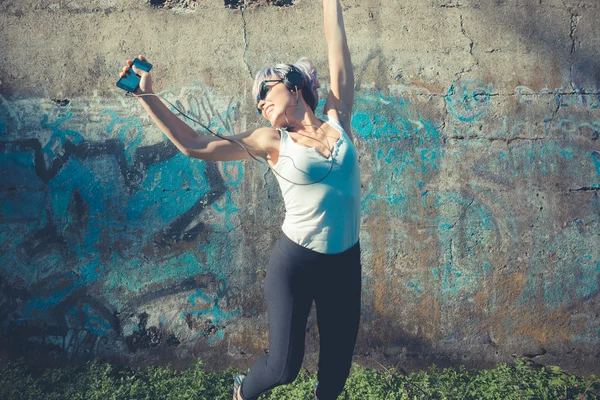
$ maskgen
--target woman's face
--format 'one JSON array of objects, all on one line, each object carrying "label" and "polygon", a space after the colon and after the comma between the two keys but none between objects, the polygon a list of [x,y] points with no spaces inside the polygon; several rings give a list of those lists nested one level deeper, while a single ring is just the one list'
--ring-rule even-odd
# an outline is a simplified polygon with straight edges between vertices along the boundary
[{"label": "woman's face", "polygon": [[273,126],[286,126],[286,118],[285,111],[288,106],[294,104],[295,94],[292,97],[292,94],[278,77],[272,76],[265,79],[262,84],[264,88],[262,93],[266,93],[264,99],[259,101],[257,106],[260,111],[262,116]]}]

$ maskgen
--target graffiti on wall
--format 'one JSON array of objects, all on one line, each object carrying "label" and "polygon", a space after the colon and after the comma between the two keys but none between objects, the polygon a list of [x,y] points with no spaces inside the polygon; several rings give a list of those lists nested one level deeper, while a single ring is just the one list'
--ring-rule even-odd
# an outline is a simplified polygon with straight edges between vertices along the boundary
[{"label": "graffiti on wall", "polygon": [[[78,359],[104,353],[121,338],[131,351],[167,344],[179,345],[184,327],[189,331],[188,340],[201,335],[211,342],[223,339],[222,322],[240,313],[228,307],[229,277],[222,264],[223,251],[210,236],[233,230],[238,211],[234,196],[245,173],[241,162],[219,164],[187,158],[161,136],[152,143],[144,135],[143,123],[137,115],[136,103],[99,106],[97,99],[51,105],[31,101],[16,104],[0,113],[3,128],[0,157],[2,168],[2,205],[0,212],[2,224],[0,277],[4,299],[0,313],[3,333],[11,343],[26,352],[32,346],[53,354]],[[217,98],[201,86],[164,95],[178,98],[175,106],[219,132],[239,130],[239,104]],[[155,303],[187,295],[176,313],[158,308]],[[151,303],[154,309],[144,312]]]},{"label": "graffiti on wall", "polygon": [[[499,96],[491,83],[461,78],[440,94],[424,86],[392,85],[386,91],[364,86],[356,95],[352,125],[361,155],[363,191],[364,322],[368,328],[386,317],[402,329],[376,334],[409,334],[433,341],[454,340],[485,330],[491,341],[500,342],[517,331],[543,342],[558,337],[547,321],[564,323],[573,342],[599,343],[599,319],[583,310],[573,315],[564,311],[597,297],[600,265],[597,242],[600,177],[600,153],[588,144],[599,137],[600,121],[592,117],[599,100],[583,89],[571,94],[561,89],[537,91],[520,85],[512,96]],[[188,159],[161,135],[151,136],[138,110],[129,103],[95,99],[66,102],[25,101],[0,107],[1,220],[0,245],[0,327],[13,349],[40,349],[47,354],[76,360],[123,350],[131,351],[198,343],[218,344],[225,336],[224,325],[241,314],[231,299],[233,272],[229,267],[241,251],[230,244],[233,236],[239,238],[240,186],[245,174],[244,162],[214,163]],[[219,98],[201,86],[165,94],[177,107],[221,133],[239,132],[244,123],[239,103]],[[401,317],[408,314],[423,316],[418,324]],[[519,316],[527,309],[528,321]]]},{"label": "graffiti on wall", "polygon": [[[365,264],[373,268],[367,270],[368,312],[364,313],[367,325],[375,326],[387,319],[406,334],[427,338],[432,341],[455,340],[473,335],[482,335],[493,342],[500,342],[519,331],[543,343],[559,338],[560,334],[551,328],[557,320],[570,327],[570,340],[597,343],[600,339],[600,323],[594,314],[577,313],[578,325],[571,323],[571,308],[597,297],[600,278],[600,255],[594,230],[598,223],[599,153],[592,145],[598,137],[599,122],[584,114],[596,108],[597,96],[585,90],[565,94],[562,90],[534,92],[518,86],[513,96],[498,96],[490,83],[461,79],[452,85],[443,98],[424,89],[390,86],[389,97],[379,92],[359,97],[353,129],[365,144],[368,167],[363,192],[363,209],[367,222],[363,227],[367,252]],[[446,112],[435,119],[421,116],[424,109],[442,109]],[[407,307],[425,317],[420,323],[405,318]],[[576,192],[582,194],[576,209],[568,206]],[[527,310],[529,320],[522,319],[523,310]],[[530,119],[518,120],[518,112]],[[568,109],[568,114],[557,114],[560,109]]]}]

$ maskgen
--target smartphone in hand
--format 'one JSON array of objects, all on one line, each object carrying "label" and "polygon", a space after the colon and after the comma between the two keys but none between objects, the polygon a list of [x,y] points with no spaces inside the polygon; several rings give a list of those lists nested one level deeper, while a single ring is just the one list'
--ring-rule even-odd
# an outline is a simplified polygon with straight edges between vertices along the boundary
[{"label": "smartphone in hand", "polygon": [[135,89],[139,86],[140,81],[140,77],[133,70],[133,66],[134,66],[147,72],[149,72],[153,65],[146,61],[142,61],[137,58],[134,58],[133,62],[132,67],[128,69],[124,77],[122,77],[117,81],[116,86],[129,92],[134,93]]}]

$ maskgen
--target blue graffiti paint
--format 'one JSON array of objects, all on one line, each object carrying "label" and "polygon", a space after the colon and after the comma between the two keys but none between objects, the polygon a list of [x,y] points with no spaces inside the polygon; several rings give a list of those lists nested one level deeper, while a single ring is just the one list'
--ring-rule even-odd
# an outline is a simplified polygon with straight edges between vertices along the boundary
[{"label": "blue graffiti paint", "polygon": [[370,140],[374,131],[373,124],[371,117],[367,112],[357,112],[355,115],[354,113],[351,121],[352,129],[357,136],[365,140]]},{"label": "blue graffiti paint", "polygon": [[28,152],[14,151],[16,152],[4,153],[0,153],[0,185],[4,188],[18,186],[23,186],[35,190],[40,190],[43,186],[43,182],[39,179],[35,173],[35,165],[33,152]]},{"label": "blue graffiti paint", "polygon": [[534,235],[532,247],[539,249],[529,261],[528,277],[519,298],[520,304],[527,304],[533,299],[541,299],[547,310],[556,310],[567,306],[577,300],[586,301],[597,292],[600,280],[600,255],[597,251],[596,237],[578,224],[574,223],[563,230],[549,235]]},{"label": "blue graffiti paint", "polygon": [[[140,120],[136,117],[122,118],[113,110],[107,110],[102,113],[108,115],[112,118],[106,128],[106,132],[110,134],[114,130],[117,125],[122,125],[119,129],[118,135],[125,148],[125,155],[127,162],[131,164],[135,152],[141,143],[143,138],[143,128]],[[133,134],[129,134],[127,133],[133,130]]]},{"label": "blue graffiti paint", "polygon": [[92,260],[89,264],[81,266],[79,269],[70,271],[65,275],[60,277],[60,282],[54,282],[51,286],[51,293],[46,296],[32,297],[27,304],[21,313],[23,318],[32,319],[39,311],[48,312],[55,306],[61,302],[67,296],[79,287],[87,285],[94,282],[104,275],[105,267],[100,265],[99,260]]},{"label": "blue graffiti paint", "polygon": [[[185,319],[186,313],[196,317],[204,316],[205,317],[210,317],[214,324],[217,328],[221,327],[224,321],[233,317],[241,315],[240,311],[223,312],[218,305],[220,295],[218,293],[216,298],[214,299],[204,293],[202,289],[197,289],[195,293],[189,296],[189,300],[192,307],[197,308],[197,298],[212,306],[210,309],[194,310],[185,310],[180,315],[181,320]],[[219,329],[215,338],[209,337],[208,339],[211,344],[218,340],[222,340],[224,336],[223,330]],[[201,336],[206,336],[206,332],[202,331],[196,334],[196,337]],[[223,286],[219,292],[222,293],[227,288]]]},{"label": "blue graffiti paint", "polygon": [[[359,137],[367,141],[373,141],[384,140],[388,143],[396,143],[404,141],[416,140],[420,144],[428,144],[434,146],[438,144],[440,134],[434,125],[427,121],[407,119],[401,117],[381,115],[375,115],[371,117],[364,113],[359,112],[356,118],[353,118],[352,127]],[[385,110],[386,114],[393,114],[394,110],[390,106],[390,110]]]},{"label": "blue graffiti paint", "polygon": [[[100,178],[92,171],[92,165],[81,164],[79,160],[71,158],[54,178],[48,183],[47,187],[50,192],[53,218],[62,226],[68,225],[70,217],[67,212],[71,199],[71,195],[75,190],[79,191],[89,210],[89,219],[92,223],[88,226],[83,242],[83,247],[76,246],[74,250],[78,252],[79,257],[85,259],[88,255],[97,253],[97,246],[101,239],[102,232],[111,216],[107,209],[107,205],[114,201],[113,193],[119,193],[112,180],[108,179],[111,175]],[[115,162],[115,174],[119,173]]]},{"label": "blue graffiti paint", "polygon": [[223,201],[223,206],[219,206],[217,202],[213,203],[212,206],[217,212],[222,213],[224,217],[223,221],[219,225],[223,226],[225,230],[229,231],[235,228],[235,227],[231,220],[233,215],[239,211],[232,200],[231,193],[226,191]]},{"label": "blue graffiti paint", "polygon": [[445,97],[446,101],[447,109],[452,116],[462,122],[473,122],[486,115],[489,111],[489,106],[491,99],[491,95],[493,91],[493,85],[490,83],[487,84],[480,81],[463,79],[451,85]]},{"label": "blue graffiti paint", "polygon": [[414,283],[409,281],[407,284],[408,287],[412,289],[419,294],[423,294],[423,291],[419,288],[417,284]]},{"label": "blue graffiti paint", "polygon": [[[433,170],[438,170],[438,166],[435,163],[435,161],[438,157],[437,153],[439,152],[435,149],[418,149],[420,155],[421,163],[421,172],[425,173],[428,172],[427,169],[428,166],[432,167]],[[446,151],[442,150],[442,157],[445,152]]]},{"label": "blue graffiti paint", "polygon": [[519,96],[520,103],[527,104],[532,104],[539,101],[549,104],[552,102],[558,107],[562,108],[572,106],[587,108],[591,110],[597,109],[600,105],[600,95],[596,94],[596,88],[556,88],[552,90],[544,88],[537,92],[530,88],[525,86],[518,86],[516,90]]},{"label": "blue graffiti paint", "polygon": [[106,295],[114,304],[119,304],[122,299],[121,293],[128,293],[131,295],[142,292],[145,287],[167,284],[175,279],[179,281],[191,278],[199,274],[205,273],[207,270],[206,266],[201,263],[191,251],[177,256],[166,259],[149,260],[147,261],[139,258],[123,259],[119,259],[115,254],[115,259],[112,264],[118,263],[118,267],[112,267],[103,281],[104,291]]},{"label": "blue graffiti paint", "polygon": [[148,168],[146,176],[139,190],[127,203],[125,213],[128,221],[135,221],[136,226],[142,221],[153,221],[162,225],[169,222],[182,213],[189,209],[210,191],[210,186],[204,175],[203,162],[198,162],[178,152],[177,155],[159,164],[152,165]]},{"label": "blue graffiti paint", "polygon": [[51,129],[52,133],[50,138],[46,145],[43,148],[43,152],[51,159],[56,157],[54,150],[54,146],[63,146],[68,141],[76,145],[84,140],[80,133],[69,129],[61,129],[60,125],[70,120],[74,117],[70,111],[70,103],[66,108],[67,111],[65,116],[57,119],[55,122],[50,123],[48,114],[44,114],[41,121],[40,126],[45,129]]},{"label": "blue graffiti paint", "polygon": [[[420,198],[421,204],[423,207],[427,207],[427,197],[429,196],[429,192],[430,191],[426,190],[422,192],[421,191]],[[418,182],[419,191],[420,190],[422,190],[425,185],[425,183],[423,182]]]},{"label": "blue graffiti paint", "polygon": [[223,165],[224,176],[223,177],[223,183],[228,186],[234,189],[237,194],[241,193],[240,192],[239,187],[244,176],[244,163],[241,161],[232,161],[228,162],[224,162]]},{"label": "blue graffiti paint", "polygon": [[[507,152],[492,153],[489,157],[477,163],[472,169],[483,176],[496,176],[501,180],[506,180],[506,174],[511,174],[516,177],[523,176],[546,176],[560,172],[568,176],[578,176],[586,179],[590,171],[581,168],[577,168],[577,165],[571,162],[577,155],[579,151],[576,147],[556,141],[548,140],[534,146],[530,144],[521,143],[512,148]],[[563,170],[566,166],[567,170]]]},{"label": "blue graffiti paint", "polygon": [[85,317],[84,327],[90,332],[101,337],[102,337],[114,331],[112,325],[98,316],[92,315],[94,311],[90,310],[90,305],[86,304],[83,308],[83,313]]},{"label": "blue graffiti paint", "polygon": [[[12,222],[15,223],[21,223],[28,221],[37,222],[43,217],[45,206],[46,193],[42,191],[33,191],[28,188],[19,187],[11,192],[3,190],[0,194],[0,219],[6,223]],[[19,240],[15,237],[15,243]]]},{"label": "blue graffiti paint", "polygon": [[598,290],[598,286],[600,283],[600,260],[594,262],[594,261],[591,255],[587,254],[579,257],[576,261],[578,268],[579,266],[578,277],[578,283],[575,290],[576,298],[582,299],[588,297]]},{"label": "blue graffiti paint", "polygon": [[[105,157],[98,156],[80,159],[72,155],[58,172],[53,170],[50,182],[46,185],[38,178],[32,152],[0,152],[2,185],[12,186],[10,191],[2,191],[3,222],[17,222],[7,227],[3,224],[0,236],[1,241],[10,240],[18,246],[29,235],[34,234],[51,220],[57,230],[56,235],[68,248],[69,263],[65,263],[65,256],[59,248],[50,248],[30,263],[20,259],[13,247],[0,256],[2,269],[9,272],[8,277],[18,279],[32,285],[50,277],[55,277],[38,288],[39,293],[19,310],[23,322],[29,318],[52,319],[52,309],[67,299],[78,289],[102,282],[100,293],[113,305],[120,307],[151,284],[165,285],[212,270],[225,280],[229,277],[221,273],[232,265],[229,242],[236,234],[228,235],[226,243],[213,239],[210,232],[219,231],[213,227],[233,229],[232,218],[237,211],[232,194],[238,193],[244,175],[243,162],[223,163],[223,182],[229,189],[216,206],[223,215],[224,221],[208,221],[207,245],[200,245],[197,250],[175,258],[169,252],[166,259],[148,259],[145,253],[157,232],[195,205],[212,190],[205,176],[204,163],[180,155],[149,167],[140,187],[125,187],[123,169],[112,155]],[[62,127],[76,121],[67,108],[67,114],[53,121],[49,115],[43,115],[41,126],[52,130],[50,140],[43,143],[43,154],[53,165],[66,142],[82,144],[82,134]],[[136,118],[121,119],[114,111],[105,111],[111,119],[106,128],[107,134],[118,130],[118,141],[124,145],[126,159],[130,165],[142,140],[140,120]],[[69,317],[78,330],[82,323],[90,333],[102,336],[112,329],[110,323],[94,313],[93,305],[69,310]],[[239,311],[224,312],[219,307],[223,292],[218,292],[211,311],[219,323],[230,317],[239,315]],[[71,271],[74,260],[84,266]],[[218,131],[224,134],[225,128],[220,127]],[[101,258],[103,267],[97,268]],[[222,339],[223,331],[216,338]]]},{"label": "blue graffiti paint", "polygon": [[561,148],[560,153],[560,154],[563,158],[564,157],[569,160],[572,160],[573,156],[573,155],[572,151],[568,150],[562,150]]},{"label": "blue graffiti paint", "polygon": [[439,215],[433,218],[433,224],[438,242],[437,246],[440,254],[439,264],[432,269],[432,278],[424,274],[418,277],[417,282],[426,282],[433,279],[438,289],[433,295],[442,302],[451,302],[462,296],[472,296],[479,290],[481,280],[490,276],[493,270],[492,257],[486,246],[496,242],[498,238],[497,226],[491,217],[491,210],[484,204],[465,197],[461,193],[451,192],[435,192],[436,204],[428,204],[438,210]]},{"label": "blue graffiti paint", "polygon": [[402,202],[406,202],[407,198],[405,194],[404,189],[400,187],[386,183],[385,186],[385,194],[381,195],[374,193],[372,188],[365,196],[365,200],[383,200],[387,202],[392,205],[398,205]]},{"label": "blue graffiti paint", "polygon": [[[208,293],[214,293],[215,287],[199,288],[188,298],[194,310],[182,310],[179,314],[179,318],[183,319],[187,313],[197,317],[202,316],[210,318],[217,327],[224,325],[225,321],[241,314],[239,310],[225,311],[221,309],[221,301],[228,288],[228,277],[232,269],[237,269],[236,265],[226,260],[232,254],[229,242],[223,243],[225,239],[218,235],[209,235],[210,237],[206,244],[199,244],[195,252],[189,252],[167,259],[154,262],[152,266],[152,273],[148,273],[149,266],[138,259],[132,259],[124,262],[119,269],[113,268],[104,281],[106,296],[112,299],[112,304],[119,304],[123,299],[144,291],[145,287],[161,285],[167,285],[174,280],[183,280],[192,278],[200,274],[211,273],[215,275],[219,284],[214,295]],[[215,336],[209,336],[208,340],[210,344],[223,339],[225,333],[220,329]],[[203,264],[196,255],[200,250],[206,254],[206,260]],[[204,306],[200,303],[205,302],[208,306]],[[204,307],[201,311],[195,308]],[[202,336],[204,331],[197,334]],[[167,320],[162,320],[166,324]]]},{"label": "blue graffiti paint", "polygon": [[596,172],[600,177],[600,152],[598,151],[594,151],[590,153],[590,154],[593,160],[595,168],[596,168]]},{"label": "blue graffiti paint", "polygon": [[[390,164],[391,164],[394,159],[396,156],[396,152],[395,148],[390,148],[387,154],[386,154],[384,150],[382,149],[377,150],[376,157],[377,161],[381,161],[383,159],[385,163]],[[414,165],[414,160],[413,163]]]},{"label": "blue graffiti paint", "polygon": [[[117,164],[110,158],[78,161],[67,164],[46,189],[36,176],[31,154],[15,160],[10,153],[10,172],[1,177],[15,180],[12,200],[4,212],[28,218],[39,217],[40,223],[18,221],[18,228],[8,227],[0,233],[0,242],[11,239],[18,245],[27,234],[43,226],[47,217],[53,219],[74,255],[82,265],[90,259],[98,260],[101,251],[108,267],[103,277],[99,272],[86,270],[63,274],[63,287],[47,289],[38,299],[36,313],[48,312],[81,285],[102,284],[100,291],[112,305],[117,307],[153,285],[166,285],[210,271],[215,273],[224,285],[244,267],[235,263],[239,253],[231,248],[242,238],[235,231],[225,236],[219,233],[222,229],[232,230],[243,173],[243,162],[219,163],[227,192],[206,210],[219,213],[218,218],[206,222],[205,242],[164,253],[165,259],[148,257],[154,235],[197,202],[211,190],[204,175],[204,163],[179,155],[150,168],[139,188],[125,188]],[[481,147],[461,147],[449,161],[444,148],[436,140],[440,135],[433,122],[422,119],[417,109],[397,98],[387,97],[378,91],[374,93],[359,93],[353,124],[358,138],[365,142],[366,160],[375,153],[377,161],[372,172],[374,179],[366,183],[362,204],[368,206],[374,201],[387,201],[386,213],[407,221],[420,221],[428,229],[441,255],[433,272],[440,289],[432,295],[444,302],[456,301],[458,295],[474,295],[494,268],[485,246],[497,245],[498,219],[506,226],[502,243],[511,242],[517,231],[510,205],[503,204],[503,193],[493,198],[489,191],[505,192],[502,179],[508,170],[528,177],[555,173],[561,162],[577,160],[582,155],[577,147],[558,142],[550,144],[541,141],[516,150],[517,140],[510,151],[502,152],[469,171],[494,189],[478,187],[469,182],[469,193],[440,192],[438,172],[448,168],[460,168],[466,149],[481,149]],[[546,302],[551,307],[573,300],[556,294],[561,291],[585,300],[598,288],[598,257],[593,254],[579,259],[577,269],[564,285],[549,284]],[[488,113],[491,92],[481,92],[461,83],[455,83],[461,89],[449,91],[453,118],[463,122],[482,120]],[[15,251],[0,256],[1,265],[10,265],[15,274],[31,284],[52,273],[60,273],[65,260],[58,249],[34,261],[48,266],[46,271],[35,265],[19,264]],[[239,310],[225,310],[222,287],[217,293],[210,287],[198,291],[189,298],[195,315],[209,317],[217,324],[239,315]],[[119,119],[115,113],[107,112],[112,118],[106,132],[118,131],[118,140],[124,144],[129,163],[140,143],[140,128],[138,119]],[[71,210],[75,192],[80,192],[89,214],[79,233],[68,233],[75,222]],[[94,315],[93,307],[86,306],[79,312],[88,316],[85,324],[91,332],[100,335],[108,333],[109,323]],[[420,295],[431,286],[431,270],[430,275],[416,274],[403,289]],[[55,150],[68,141],[78,141],[73,131],[62,130],[55,123],[50,149]],[[564,241],[584,251],[594,246],[580,238],[561,237]],[[600,175],[600,153],[590,152],[594,164],[585,164],[589,172]],[[556,128],[568,133],[582,127],[567,120],[558,123]],[[589,329],[581,334],[581,338],[598,338],[598,333]],[[502,215],[492,215],[487,203],[492,203]],[[118,242],[128,243],[118,251],[109,248]],[[19,209],[20,203],[34,205],[33,210]],[[535,273],[548,273],[546,265],[540,265]],[[474,195],[478,200],[462,214]],[[534,243],[534,248],[547,248],[546,243]],[[78,243],[77,235],[86,238],[85,245]],[[166,324],[169,318],[160,314],[159,321]],[[33,204],[29,199],[34,195],[40,196]],[[517,122],[514,131],[524,132]],[[212,341],[224,338],[221,331]],[[563,266],[573,265],[574,256]],[[447,217],[434,219],[439,214]]]}]

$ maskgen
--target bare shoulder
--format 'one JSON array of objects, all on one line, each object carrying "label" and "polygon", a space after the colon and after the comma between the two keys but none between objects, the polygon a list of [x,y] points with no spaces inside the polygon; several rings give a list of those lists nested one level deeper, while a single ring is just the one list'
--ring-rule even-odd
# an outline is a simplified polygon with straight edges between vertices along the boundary
[{"label": "bare shoulder", "polygon": [[248,136],[247,140],[260,156],[268,160],[273,158],[279,153],[280,137],[277,129],[270,127],[261,127],[250,132]]},{"label": "bare shoulder", "polygon": [[251,136],[258,146],[267,152],[275,150],[279,150],[280,134],[278,130],[274,128],[270,127],[262,127],[257,129],[252,132]]}]

